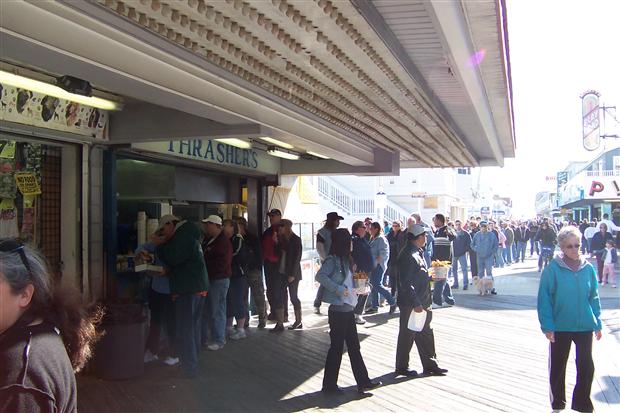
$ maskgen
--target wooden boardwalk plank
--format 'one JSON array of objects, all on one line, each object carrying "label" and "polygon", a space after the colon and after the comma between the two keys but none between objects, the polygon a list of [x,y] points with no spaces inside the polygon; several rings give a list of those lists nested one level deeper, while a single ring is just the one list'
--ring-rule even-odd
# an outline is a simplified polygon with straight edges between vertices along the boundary
[{"label": "wooden boardwalk plank", "polygon": [[[490,297],[479,297],[473,292],[455,291],[458,306],[435,310],[433,320],[438,358],[441,366],[449,369],[448,376],[410,379],[392,377],[398,329],[398,313],[391,316],[384,312],[368,317],[367,325],[358,327],[363,354],[371,377],[381,379],[385,384],[368,395],[358,395],[347,355],[343,356],[339,384],[347,390],[344,396],[326,397],[320,393],[325,358],[329,345],[327,317],[311,314],[311,300],[304,300],[304,329],[276,335],[253,328],[249,339],[230,343],[220,352],[201,352],[201,375],[196,381],[172,378],[174,369],[163,365],[147,365],[145,375],[137,379],[115,382],[84,375],[79,376],[79,411],[84,412],[286,412],[308,411],[365,412],[401,411],[420,412],[446,411],[511,412],[536,412],[549,410],[547,364],[548,344],[539,329],[535,308],[538,274],[530,271],[533,261],[512,269],[513,275],[507,270],[496,281],[501,295]],[[604,340],[594,344],[596,372],[592,393],[597,413],[620,409],[620,296],[615,291],[602,291],[603,317],[606,326]],[[566,382],[568,397],[575,382],[575,362],[568,361]],[[415,345],[411,355],[410,368],[421,369]]]}]

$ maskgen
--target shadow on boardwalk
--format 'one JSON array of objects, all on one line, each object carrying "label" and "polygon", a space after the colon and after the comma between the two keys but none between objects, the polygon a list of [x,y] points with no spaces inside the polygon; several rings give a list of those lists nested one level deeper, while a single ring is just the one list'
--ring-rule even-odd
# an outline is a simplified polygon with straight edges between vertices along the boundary
[{"label": "shadow on boardwalk", "polygon": [[[325,358],[329,345],[327,317],[311,314],[311,301],[305,302],[304,330],[288,331],[278,335],[252,328],[248,339],[229,343],[222,351],[201,353],[200,376],[194,380],[174,378],[176,369],[160,364],[148,364],[143,377],[124,381],[105,381],[84,374],[78,378],[78,406],[80,412],[250,412],[351,411],[375,412],[396,411],[431,412],[435,411],[520,412],[549,412],[547,365],[548,344],[540,332],[536,315],[537,273],[497,276],[498,296],[479,297],[475,291],[455,290],[457,306],[435,310],[433,320],[438,358],[441,366],[450,369],[447,376],[416,379],[394,378],[393,374],[399,314],[389,315],[386,307],[378,314],[367,317],[368,324],[358,327],[364,358],[371,378],[379,378],[385,384],[370,394],[361,395],[357,393],[348,358],[344,355],[339,381],[345,392],[343,396],[327,397],[320,393]],[[596,375],[592,393],[597,412],[616,411],[620,403],[620,368],[615,355],[620,354],[619,335],[612,332],[618,328],[620,297],[610,290],[603,293],[603,316],[606,328],[604,339],[594,344]],[[575,382],[575,366],[569,362],[566,382],[568,396]],[[421,370],[416,348],[411,353],[410,368]]]}]

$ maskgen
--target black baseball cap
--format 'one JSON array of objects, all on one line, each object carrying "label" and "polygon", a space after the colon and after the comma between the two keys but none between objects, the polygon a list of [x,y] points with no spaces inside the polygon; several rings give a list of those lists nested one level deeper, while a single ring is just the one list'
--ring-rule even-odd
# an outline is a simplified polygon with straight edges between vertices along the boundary
[{"label": "black baseball cap", "polygon": [[268,212],[267,216],[273,216],[275,215],[282,216],[282,214],[280,210],[278,209],[272,209]]}]

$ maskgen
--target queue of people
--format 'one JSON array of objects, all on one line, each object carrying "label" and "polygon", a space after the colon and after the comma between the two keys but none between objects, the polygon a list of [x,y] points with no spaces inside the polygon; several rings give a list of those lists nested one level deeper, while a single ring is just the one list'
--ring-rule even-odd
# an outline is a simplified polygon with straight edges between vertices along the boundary
[{"label": "queue of people", "polygon": [[[337,381],[345,342],[359,393],[377,388],[382,382],[370,378],[363,359],[356,325],[365,323],[361,312],[376,313],[380,296],[400,311],[394,375],[414,377],[419,373],[409,368],[410,352],[415,343],[425,376],[443,376],[449,371],[439,366],[432,327],[433,309],[454,303],[450,285],[442,278],[431,280],[429,259],[452,262],[455,281],[451,288],[458,288],[458,266],[464,271],[463,288],[467,289],[468,252],[477,277],[492,278],[492,270],[499,262],[523,259],[528,239],[540,243],[540,257],[544,249],[559,244],[561,253],[542,265],[537,308],[541,329],[550,343],[550,368],[551,408],[565,409],[564,378],[567,359],[573,341],[577,348],[577,384],[571,401],[574,411],[593,412],[590,392],[593,379],[592,337],[601,338],[599,283],[615,281],[616,249],[606,222],[600,222],[587,247],[597,258],[597,270],[580,253],[585,232],[569,224],[560,229],[547,220],[528,224],[495,223],[471,218],[466,225],[436,213],[432,227],[424,224],[419,215],[412,214],[406,226],[396,220],[385,237],[379,223],[356,221],[350,231],[339,227],[341,217],[336,213],[329,213],[321,237],[323,247],[322,266],[315,276],[322,289],[318,304],[329,303],[330,346],[326,357],[322,391],[327,394],[342,393]],[[171,214],[161,218],[157,230],[137,254],[163,265],[163,273],[154,275],[149,299],[151,322],[145,362],[159,358],[159,334],[163,327],[170,346],[164,362],[179,365],[183,378],[197,377],[199,352],[204,347],[215,352],[223,348],[227,341],[247,338],[249,294],[253,295],[259,317],[258,328],[264,328],[271,317],[275,324],[271,332],[283,333],[289,297],[295,314],[289,330],[303,329],[299,285],[302,275],[301,266],[302,244],[290,220],[284,219],[277,208],[268,212],[271,226],[259,238],[248,231],[246,219],[225,220],[213,214],[202,221],[204,230]],[[98,334],[95,327],[100,314],[88,312],[83,305],[54,289],[44,260],[39,253],[13,239],[1,239],[0,244],[0,344],[2,365],[14,372],[25,372],[20,382],[13,383],[8,375],[0,383],[0,406],[13,411],[36,411],[51,407],[65,411],[75,410],[75,373],[86,363]],[[424,315],[424,322],[417,328],[411,328],[411,314]],[[512,248],[510,241],[517,244],[516,253],[497,253],[501,249]],[[46,378],[33,386],[27,375]],[[262,268],[267,282],[266,295],[262,283]],[[271,311],[267,315],[265,294]],[[57,395],[53,389],[66,389]],[[385,284],[396,287],[388,290]]]}]

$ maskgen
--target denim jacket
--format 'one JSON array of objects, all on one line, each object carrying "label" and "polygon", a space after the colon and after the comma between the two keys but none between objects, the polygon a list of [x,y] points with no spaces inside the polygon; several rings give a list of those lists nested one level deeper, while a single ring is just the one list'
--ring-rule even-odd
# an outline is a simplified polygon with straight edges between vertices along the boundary
[{"label": "denim jacket", "polygon": [[371,241],[370,242],[371,249],[374,262],[378,256],[380,260],[378,264],[384,272],[387,268],[387,263],[389,259],[389,245],[387,239],[382,235],[381,235]]},{"label": "denim jacket", "polygon": [[[319,282],[324,288],[324,292],[322,300],[324,302],[335,305],[341,305],[345,304],[344,292],[346,288],[344,284],[347,277],[352,277],[352,275],[348,261],[335,256],[331,255],[328,256],[315,276],[315,280]],[[349,291],[349,294],[356,294],[352,291]]]}]

